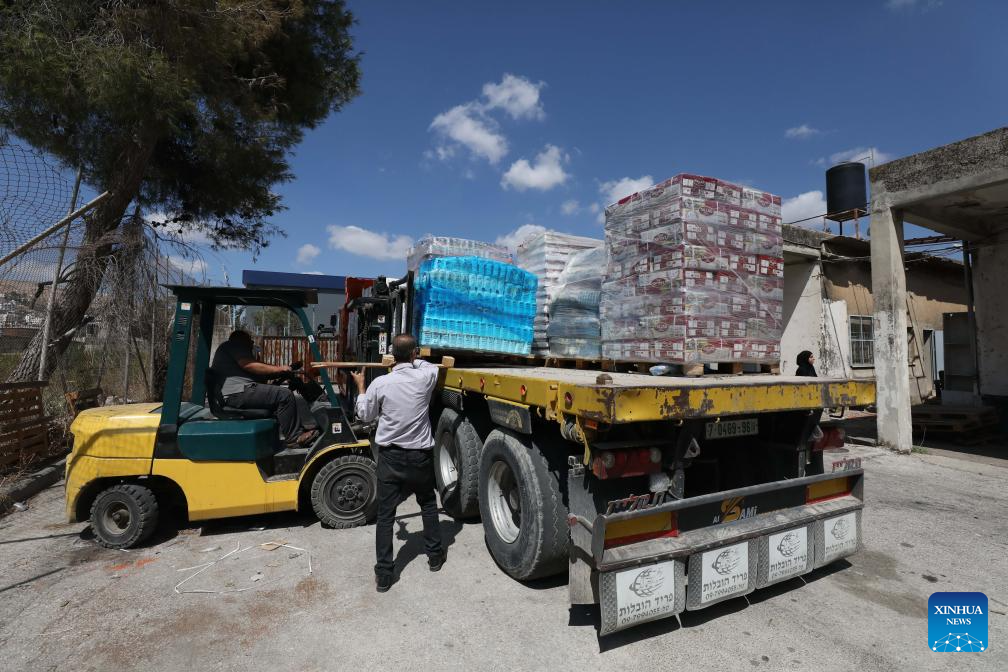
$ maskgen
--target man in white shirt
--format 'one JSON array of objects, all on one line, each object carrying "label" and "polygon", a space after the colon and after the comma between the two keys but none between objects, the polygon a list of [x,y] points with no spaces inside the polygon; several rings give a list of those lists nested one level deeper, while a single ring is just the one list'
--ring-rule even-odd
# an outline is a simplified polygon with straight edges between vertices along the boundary
[{"label": "man in white shirt", "polygon": [[367,388],[362,371],[351,373],[359,392],[356,402],[357,417],[366,422],[379,420],[375,440],[379,456],[377,474],[378,478],[376,536],[376,587],[379,593],[387,591],[392,584],[394,567],[392,531],[397,505],[413,493],[421,508],[426,551],[430,571],[439,571],[446,560],[440,533],[432,452],[434,442],[428,413],[431,397],[437,384],[439,366],[415,358],[418,353],[416,339],[403,333],[392,340],[392,352],[395,363],[390,373],[377,378]]}]

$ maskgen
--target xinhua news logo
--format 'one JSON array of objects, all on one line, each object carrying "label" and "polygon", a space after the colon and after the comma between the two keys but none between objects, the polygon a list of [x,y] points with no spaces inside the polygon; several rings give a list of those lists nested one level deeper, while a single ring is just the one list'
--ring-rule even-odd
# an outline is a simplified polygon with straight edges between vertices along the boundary
[{"label": "xinhua news logo", "polygon": [[984,652],[988,647],[988,599],[985,594],[978,592],[936,592],[931,595],[928,602],[928,626],[929,648],[935,652],[965,653],[972,652]]}]

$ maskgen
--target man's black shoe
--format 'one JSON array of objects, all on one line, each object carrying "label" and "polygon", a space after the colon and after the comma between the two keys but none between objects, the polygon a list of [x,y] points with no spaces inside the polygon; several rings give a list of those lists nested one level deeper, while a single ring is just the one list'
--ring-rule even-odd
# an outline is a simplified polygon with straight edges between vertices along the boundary
[{"label": "man's black shoe", "polygon": [[443,552],[435,556],[428,558],[428,564],[430,572],[437,572],[442,568],[446,561],[446,554],[447,553]]},{"label": "man's black shoe", "polygon": [[393,582],[392,576],[386,576],[376,575],[375,579],[376,583],[376,588],[377,592],[382,593],[387,592],[390,588]]}]

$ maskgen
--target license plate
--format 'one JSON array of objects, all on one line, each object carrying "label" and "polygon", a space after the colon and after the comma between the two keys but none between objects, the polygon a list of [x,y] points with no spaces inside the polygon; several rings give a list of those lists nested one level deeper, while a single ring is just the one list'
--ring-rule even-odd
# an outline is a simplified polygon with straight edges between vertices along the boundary
[{"label": "license plate", "polygon": [[755,417],[750,419],[732,420],[717,422],[710,422],[706,423],[705,434],[706,439],[720,439],[754,435],[758,434],[758,421]]}]

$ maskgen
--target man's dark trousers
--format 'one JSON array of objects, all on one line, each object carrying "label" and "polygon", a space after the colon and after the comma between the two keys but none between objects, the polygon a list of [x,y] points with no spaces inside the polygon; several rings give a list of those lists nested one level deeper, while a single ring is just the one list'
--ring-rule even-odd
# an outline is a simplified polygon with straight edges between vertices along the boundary
[{"label": "man's dark trousers", "polygon": [[376,537],[376,558],[375,572],[377,576],[392,577],[394,568],[393,547],[393,524],[398,504],[414,494],[421,508],[426,552],[428,558],[437,558],[443,551],[438,516],[434,470],[431,450],[408,450],[393,446],[379,447]]},{"label": "man's dark trousers", "polygon": [[244,391],[229,395],[226,400],[228,406],[240,409],[260,409],[267,410],[276,417],[279,425],[280,432],[286,440],[292,441],[298,437],[300,427],[295,399],[293,393],[286,387],[274,385],[256,383],[247,386]]}]

